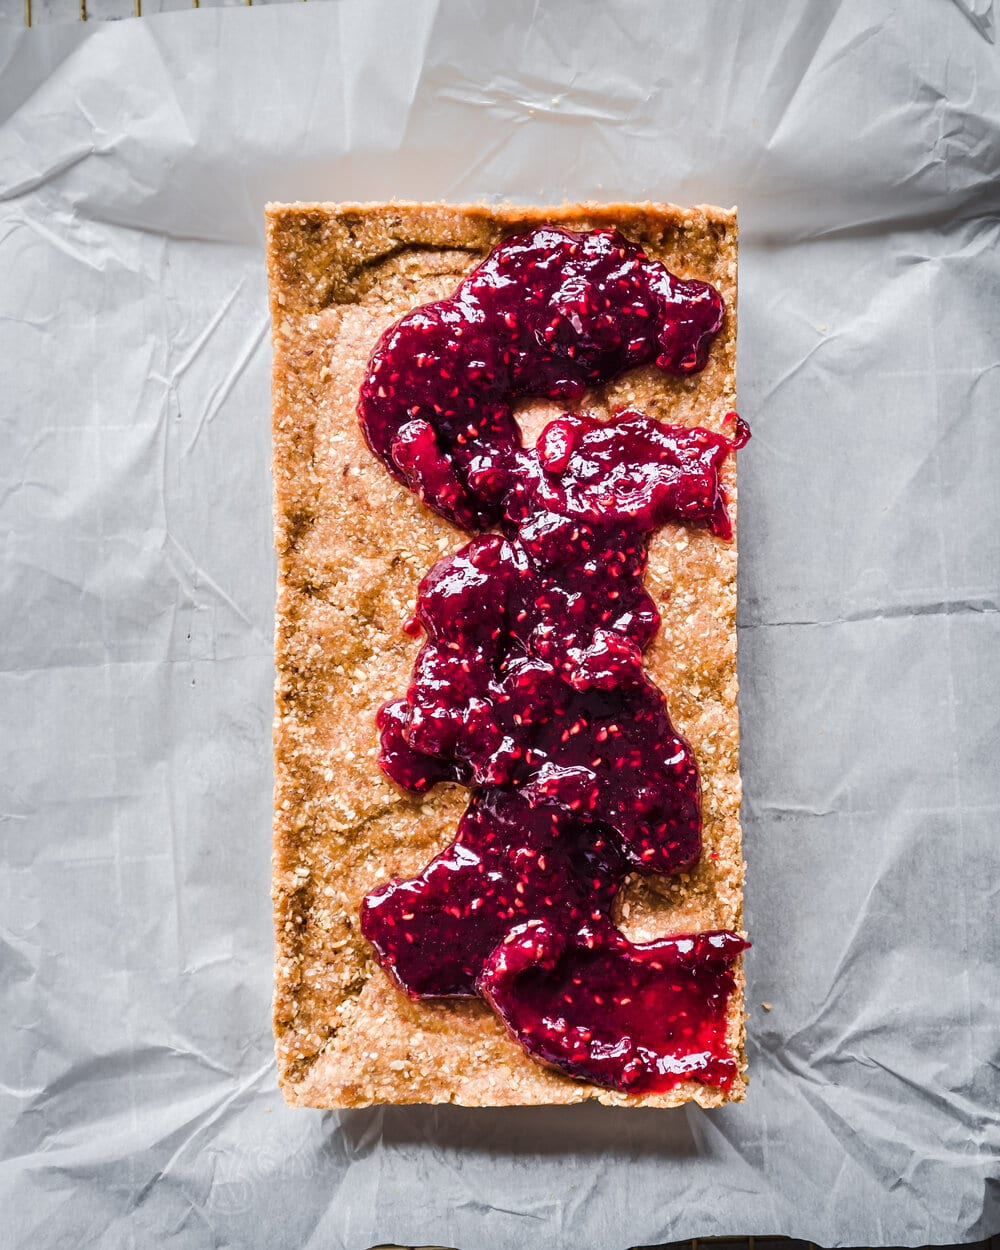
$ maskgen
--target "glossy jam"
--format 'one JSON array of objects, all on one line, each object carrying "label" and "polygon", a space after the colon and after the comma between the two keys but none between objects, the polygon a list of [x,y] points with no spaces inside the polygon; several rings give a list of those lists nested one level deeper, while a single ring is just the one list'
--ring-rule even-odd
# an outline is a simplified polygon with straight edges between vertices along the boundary
[{"label": "glossy jam", "polygon": [[546,921],[516,929],[496,948],[486,964],[479,984],[486,998],[532,1056],[579,1078],[635,1094],[659,1092],[687,1079],[727,1088],[736,1074],[737,1066],[726,1044],[726,1005],[733,983],[731,964],[747,944],[736,935],[725,931],[667,938],[641,945],[632,944],[607,926],[568,934]]},{"label": "glossy jam", "polygon": [[516,398],[531,396],[578,402],[588,388],[652,360],[667,371],[683,375],[704,368],[711,342],[723,322],[723,304],[718,292],[706,282],[680,281],[613,230],[580,234],[545,226],[505,242],[463,280],[452,297],[415,309],[388,331],[375,349],[361,390],[359,411],[367,443],[395,477],[410,486],[423,501],[466,530],[489,528],[499,520],[511,477],[521,461],[520,434],[511,409]]},{"label": "glossy jam", "polygon": [[613,833],[591,822],[571,820],[557,807],[535,806],[515,790],[484,790],[477,793],[461,821],[455,841],[414,879],[389,883],[369,895],[363,905],[363,928],[398,982],[415,996],[470,996],[478,993],[478,981],[487,958],[516,925],[543,918],[558,932],[574,933],[607,917],[626,868]]},{"label": "glossy jam", "polygon": [[473,795],[454,842],[415,878],[388,882],[363,901],[362,928],[384,966],[411,996],[483,995],[530,1054],[573,1075],[632,1093],[668,1089],[687,1077],[726,1087],[736,1070],[724,1036],[732,960],[746,944],[736,934],[696,935],[636,946],[612,922],[613,901],[627,873],[672,873],[692,866],[700,854],[700,793],[694,754],[671,726],[663,696],[643,672],[642,653],[660,625],[656,606],[643,585],[649,536],[667,520],[702,525],[724,538],[731,533],[718,471],[727,455],[749,435],[738,420],[733,438],[703,429],[666,426],[628,410],[605,422],[568,414],[548,424],[533,448],[524,448],[510,407],[517,396],[580,398],[586,388],[650,360],[677,374],[702,368],[724,312],[717,291],[701,282],[680,282],[613,231],[579,235],[547,227],[499,246],[450,299],[416,310],[387,332],[373,355],[358,411],[371,449],[429,505],[466,529],[496,528],[435,565],[421,585],[414,622],[426,635],[407,695],[379,712],[382,769],[398,784],[419,794],[442,780],[469,785]]}]

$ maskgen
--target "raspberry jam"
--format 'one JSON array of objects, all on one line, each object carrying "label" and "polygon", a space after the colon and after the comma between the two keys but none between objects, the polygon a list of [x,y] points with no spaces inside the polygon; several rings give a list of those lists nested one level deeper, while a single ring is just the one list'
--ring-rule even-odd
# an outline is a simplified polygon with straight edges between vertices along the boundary
[{"label": "raspberry jam", "polygon": [[452,844],[413,879],[391,881],[370,893],[362,904],[362,931],[402,989],[416,997],[483,996],[530,1055],[575,1077],[631,1093],[662,1092],[687,1079],[727,1088],[737,1071],[726,1041],[726,1008],[734,961],[747,943],[729,932],[670,937],[642,945],[628,942],[611,920],[615,898],[628,872],[670,874],[692,867],[701,850],[700,789],[694,753],[671,725],[663,695],[643,672],[642,654],[660,624],[655,604],[643,585],[649,536],[666,521],[703,525],[725,540],[732,535],[719,473],[726,456],[750,436],[737,417],[733,436],[661,423],[627,410],[604,422],[569,414],[547,424],[533,448],[523,448],[511,403],[522,396],[579,400],[587,389],[649,360],[675,375],[701,370],[724,315],[721,297],[705,282],[680,281],[612,230],[580,234],[545,226],[499,245],[450,298],[416,309],[385,333],[371,359],[358,410],[368,444],[389,471],[438,512],[478,536],[429,570],[409,629],[426,633],[407,695],[380,710],[381,767],[400,786],[418,794],[445,780],[471,787],[471,800]]},{"label": "raspberry jam", "polygon": [[463,280],[453,297],[415,309],[387,331],[375,349],[360,395],[359,415],[370,448],[394,477],[414,489],[423,502],[466,530],[486,529],[499,522],[512,475],[516,478],[522,458],[519,430],[511,406],[519,396],[579,401],[587,388],[654,359],[665,370],[682,375],[702,369],[725,310],[718,292],[705,282],[682,282],[612,230],[580,234],[546,226],[505,242]]},{"label": "raspberry jam", "polygon": [[510,1029],[534,1057],[579,1078],[634,1094],[661,1092],[687,1079],[727,1088],[737,1072],[726,1043],[726,1005],[732,984],[731,965],[747,944],[735,934],[726,931],[672,937],[636,946],[616,932],[583,931],[570,937],[544,922],[514,930],[489,958],[480,982],[484,995]]}]

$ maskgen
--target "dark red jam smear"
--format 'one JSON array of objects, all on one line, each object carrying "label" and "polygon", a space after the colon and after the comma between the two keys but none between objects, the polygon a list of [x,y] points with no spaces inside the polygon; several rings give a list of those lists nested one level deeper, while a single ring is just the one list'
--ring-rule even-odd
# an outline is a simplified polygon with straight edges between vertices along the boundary
[{"label": "dark red jam smear", "polygon": [[434,566],[421,584],[414,624],[427,634],[406,696],[380,711],[381,767],[399,785],[420,794],[442,780],[469,785],[473,795],[453,843],[415,878],[389,881],[362,904],[362,929],[383,965],[412,997],[482,995],[532,1057],[577,1077],[631,1093],[664,1091],[689,1078],[727,1088],[737,1071],[726,1042],[726,1004],[743,939],[726,931],[631,944],[612,923],[613,902],[628,872],[668,874],[692,867],[701,850],[700,781],[691,748],[672,728],[662,694],[643,672],[642,653],[659,627],[659,614],[643,583],[650,534],[667,521],[702,525],[726,539],[731,533],[719,472],[724,459],[749,436],[738,418],[732,438],[704,429],[662,425],[639,412],[623,411],[607,422],[570,414],[549,423],[532,449],[523,448],[511,406],[518,396],[579,399],[586,390],[648,360],[677,375],[701,369],[724,316],[721,298],[707,283],[678,280],[612,230],[581,234],[545,227],[501,244],[449,299],[415,310],[387,332],[374,352],[358,408],[366,439],[387,468],[434,508],[468,531],[492,528]]},{"label": "dark red jam smear", "polygon": [[368,444],[392,475],[415,491],[421,500],[466,530],[487,529],[500,522],[511,479],[518,477],[524,453],[511,404],[521,396],[579,401],[587,389],[652,360],[670,373],[687,374],[702,369],[725,314],[720,294],[706,282],[679,280],[615,231],[603,230],[582,234],[547,226],[503,242],[460,285],[452,297],[415,309],[387,331],[375,349],[361,390],[359,413]]},{"label": "dark red jam smear", "polygon": [[738,1070],[726,1043],[726,1007],[732,984],[731,964],[748,944],[732,932],[722,931],[671,937],[640,945],[629,943],[619,932],[600,927],[570,935],[544,922],[515,929],[487,960],[480,982],[483,995],[532,1056],[579,1078],[634,1094],[658,1093],[688,1079],[727,1089]]}]

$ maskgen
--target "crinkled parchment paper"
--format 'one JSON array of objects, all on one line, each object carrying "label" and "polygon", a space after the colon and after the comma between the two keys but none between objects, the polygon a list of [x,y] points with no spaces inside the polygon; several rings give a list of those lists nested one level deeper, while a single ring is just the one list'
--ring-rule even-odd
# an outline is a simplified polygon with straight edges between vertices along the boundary
[{"label": "crinkled parchment paper", "polygon": [[[997,12],[986,0],[824,3],[345,2],[49,28],[0,36],[0,576],[2,1103],[2,1246],[361,1248],[388,1240],[487,1250],[602,1250],[709,1234],[791,1233],[831,1246],[977,1239],[1000,1228],[1000,926],[997,922],[1000,686],[1000,71]],[[741,456],[741,666],[748,893],[751,1089],[747,1104],[720,1111],[397,1109],[326,1115],[282,1108],[272,1065],[269,877],[272,562],[269,485],[269,346],[261,240],[266,199],[409,198],[619,199],[738,202],[742,213],[740,389],[755,438]]]}]

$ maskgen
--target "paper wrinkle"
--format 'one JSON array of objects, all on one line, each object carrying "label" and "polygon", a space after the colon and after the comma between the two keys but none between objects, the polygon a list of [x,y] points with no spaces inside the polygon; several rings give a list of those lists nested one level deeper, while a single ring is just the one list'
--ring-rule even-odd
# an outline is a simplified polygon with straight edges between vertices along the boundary
[{"label": "paper wrinkle", "polygon": [[975,30],[991,45],[995,43],[994,0],[952,0],[956,7],[970,22]]},{"label": "paper wrinkle", "polygon": [[[0,35],[0,334],[7,369],[0,469],[0,681],[7,765],[0,787],[3,1047],[0,1197],[11,1246],[178,1244],[356,1249],[388,1242],[515,1250],[540,1239],[553,1250],[600,1250],[714,1235],[791,1234],[825,1246],[946,1243],[1000,1232],[1000,1078],[996,740],[1000,722],[999,352],[994,331],[1000,279],[1000,100],[992,3],[732,6],[608,2],[582,22],[572,0],[516,0],[495,10],[446,1],[339,0],[338,4],[221,10]],[[740,457],[740,666],[747,861],[749,1101],[716,1113],[551,1109],[399,1108],[327,1115],[286,1109],[275,1087],[269,1020],[272,946],[268,910],[273,601],[263,209],[265,200],[394,198],[631,199],[739,203],[741,224],[740,406],[755,435]]]},{"label": "paper wrinkle", "polygon": [[886,621],[929,615],[942,615],[947,616],[967,614],[979,615],[1000,612],[1000,603],[991,596],[972,599],[952,600],[918,603],[895,604],[882,609],[861,609],[833,619],[822,619],[739,621],[738,626],[739,630],[800,627],[826,627],[877,620]]},{"label": "paper wrinkle", "polygon": [[190,440],[184,451],[185,456],[191,454],[206,424],[212,421],[228,398],[237,383],[245,375],[253,357],[261,347],[270,331],[270,317],[263,317],[255,332],[245,345],[239,356],[226,375],[211,392]]}]

